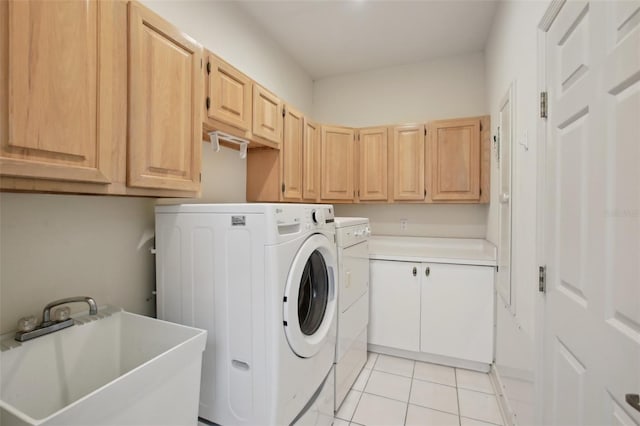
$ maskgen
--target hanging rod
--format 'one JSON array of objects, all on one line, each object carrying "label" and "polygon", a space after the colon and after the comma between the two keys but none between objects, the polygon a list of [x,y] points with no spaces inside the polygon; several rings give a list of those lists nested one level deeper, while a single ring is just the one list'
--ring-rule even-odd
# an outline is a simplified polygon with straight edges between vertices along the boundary
[{"label": "hanging rod", "polygon": [[240,149],[240,158],[245,160],[247,153],[247,148],[250,142],[249,140],[243,139],[221,131],[213,131],[208,133],[213,148],[215,152],[220,152],[220,145],[219,141],[223,140],[227,142],[239,145]]}]

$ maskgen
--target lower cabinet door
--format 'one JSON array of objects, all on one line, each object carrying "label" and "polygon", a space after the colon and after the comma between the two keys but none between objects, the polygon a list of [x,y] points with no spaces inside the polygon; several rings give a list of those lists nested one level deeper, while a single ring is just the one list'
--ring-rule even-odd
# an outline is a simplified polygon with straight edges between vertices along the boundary
[{"label": "lower cabinet door", "polygon": [[369,343],[377,345],[411,351],[420,351],[420,264],[415,263],[394,261],[370,260],[370,302]]},{"label": "lower cabinet door", "polygon": [[494,267],[446,264],[421,264],[422,283],[421,300],[421,352],[486,363],[492,363],[493,355]]}]

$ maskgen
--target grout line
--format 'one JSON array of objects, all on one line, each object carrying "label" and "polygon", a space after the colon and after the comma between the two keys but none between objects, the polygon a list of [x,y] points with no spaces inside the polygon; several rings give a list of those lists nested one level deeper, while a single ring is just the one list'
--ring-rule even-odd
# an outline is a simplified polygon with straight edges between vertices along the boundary
[{"label": "grout line", "polygon": [[[485,420],[474,417],[468,416],[464,416],[464,419],[465,418],[482,422],[488,424],[498,426],[502,426],[504,425],[497,424],[490,421]],[[460,420],[463,417],[463,416],[460,416]]]},{"label": "grout line", "polygon": [[415,374],[415,372],[416,362],[414,361],[411,378],[410,381],[410,389],[409,394],[407,399],[407,403],[405,411],[404,422],[403,420],[403,425],[406,425],[408,414],[408,409],[410,402],[411,398],[411,394],[413,386],[413,382]]},{"label": "grout line", "polygon": [[353,419],[358,408],[360,402],[364,393],[364,391],[363,391],[359,393],[361,394],[360,395],[356,403],[353,411],[349,419],[349,421],[350,423]]},{"label": "grout line", "polygon": [[436,384],[449,387],[457,388],[457,386],[455,385],[447,384],[438,382],[431,380],[419,378],[414,377],[414,380],[417,380],[421,382],[425,382],[429,383]]},{"label": "grout line", "polygon": [[467,391],[475,392],[484,394],[485,395],[490,395],[496,397],[497,397],[497,394],[484,391],[467,387],[461,386],[463,387],[457,386],[461,389]]},{"label": "grout line", "polygon": [[375,393],[369,392],[361,392],[366,394],[382,398],[392,401],[404,403],[408,403],[408,402],[403,400],[392,398],[388,396],[380,395]]},{"label": "grout line", "polygon": [[457,368],[454,368],[454,375],[456,386],[456,394],[458,413],[458,420],[459,426],[461,426],[461,417],[462,419],[460,404],[459,392],[457,374]]},{"label": "grout line", "polygon": [[[357,410],[363,394],[364,394],[368,383],[374,370],[375,365],[377,362],[379,358],[379,354],[376,354],[376,359],[372,366],[372,367],[365,383],[363,387],[362,391],[358,391],[351,388],[350,391],[355,391],[360,392],[360,396],[357,401],[354,409],[349,420],[349,422],[351,422]],[[364,369],[365,368],[363,368],[360,373],[361,375],[364,370]],[[370,352],[367,352],[367,356],[369,356]],[[365,365],[366,367],[366,362]]]}]

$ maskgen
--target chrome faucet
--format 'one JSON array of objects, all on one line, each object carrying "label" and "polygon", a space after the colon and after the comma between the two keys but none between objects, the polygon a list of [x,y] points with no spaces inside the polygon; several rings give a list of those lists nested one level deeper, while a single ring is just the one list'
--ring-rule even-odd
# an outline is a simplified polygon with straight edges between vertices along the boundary
[{"label": "chrome faucet", "polygon": [[61,318],[51,320],[51,309],[57,306],[69,303],[78,302],[85,302],[89,304],[89,315],[96,315],[98,310],[95,300],[90,297],[71,297],[54,301],[47,304],[43,311],[43,319],[41,325],[35,326],[35,318],[31,317],[33,321],[29,321],[29,318],[24,318],[19,321],[19,324],[33,324],[29,326],[23,327],[16,332],[15,340],[22,342],[60,330],[74,325],[74,320],[68,316],[68,308],[66,308],[66,314]]},{"label": "chrome faucet", "polygon": [[97,306],[95,300],[90,297],[86,297],[80,296],[78,297],[72,297],[60,299],[49,303],[46,305],[43,311],[43,320],[41,325],[50,322],[50,315],[51,309],[57,306],[69,303],[78,302],[85,302],[89,304],[90,311],[89,312],[90,315],[97,315]]}]

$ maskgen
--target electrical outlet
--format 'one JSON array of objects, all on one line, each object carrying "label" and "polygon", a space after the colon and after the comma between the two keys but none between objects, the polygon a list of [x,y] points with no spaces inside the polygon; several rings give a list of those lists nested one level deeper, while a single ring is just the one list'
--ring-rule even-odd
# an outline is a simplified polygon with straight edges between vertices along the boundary
[{"label": "electrical outlet", "polygon": [[407,229],[408,224],[408,220],[406,219],[401,219],[400,222],[400,230],[402,231],[406,231]]}]

